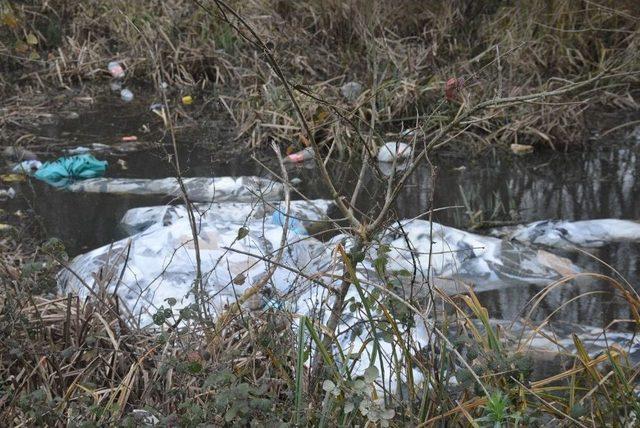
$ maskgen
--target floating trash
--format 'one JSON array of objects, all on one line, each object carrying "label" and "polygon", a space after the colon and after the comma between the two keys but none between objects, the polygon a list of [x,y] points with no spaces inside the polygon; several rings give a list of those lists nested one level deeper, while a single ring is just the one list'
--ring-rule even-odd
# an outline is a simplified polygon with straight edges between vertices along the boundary
[{"label": "floating trash", "polygon": [[58,158],[56,161],[44,163],[33,176],[38,179],[43,181],[55,187],[63,187],[77,180],[83,180],[102,176],[105,172],[108,164],[106,161],[101,161],[89,154],[81,154],[75,156]]},{"label": "floating trash", "polygon": [[[281,200],[284,193],[284,188],[282,184],[265,178],[248,176],[238,177],[190,177],[181,179],[190,200],[194,202],[209,202],[240,201],[244,202],[259,201],[270,201]],[[67,189],[76,192],[153,195],[180,197],[183,193],[176,177],[169,177],[160,179],[118,178],[95,178],[71,184]]]},{"label": "floating trash", "polygon": [[510,240],[565,249],[570,249],[575,247],[596,248],[615,242],[640,242],[640,223],[635,221],[615,219],[595,219],[576,221],[552,220],[539,221],[523,225],[505,227],[493,230],[492,234],[496,236],[505,237]]}]

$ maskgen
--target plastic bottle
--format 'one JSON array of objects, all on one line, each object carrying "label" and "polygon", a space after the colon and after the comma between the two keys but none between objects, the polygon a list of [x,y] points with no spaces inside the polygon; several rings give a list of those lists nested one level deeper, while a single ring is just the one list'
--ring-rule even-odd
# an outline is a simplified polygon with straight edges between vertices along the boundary
[{"label": "plastic bottle", "polygon": [[125,74],[124,70],[120,64],[120,63],[116,61],[109,62],[108,69],[108,70],[113,77],[117,79],[119,79],[123,78]]},{"label": "plastic bottle", "polygon": [[122,89],[120,93],[121,95],[121,99],[125,102],[129,102],[133,100],[134,96],[132,92],[128,89],[124,88],[126,89]]}]

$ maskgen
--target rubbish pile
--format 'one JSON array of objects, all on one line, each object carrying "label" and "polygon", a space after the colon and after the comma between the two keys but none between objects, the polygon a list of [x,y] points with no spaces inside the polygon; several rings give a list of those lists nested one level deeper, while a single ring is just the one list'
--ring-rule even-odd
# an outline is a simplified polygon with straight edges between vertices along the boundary
[{"label": "rubbish pile", "polygon": [[110,84],[111,90],[115,92],[120,92],[121,99],[125,102],[131,102],[134,97],[133,92],[129,89],[123,87],[123,81],[125,76],[125,72],[121,64],[117,61],[113,61],[108,63],[107,68],[112,77]]},{"label": "rubbish pile", "polygon": [[[65,291],[86,294],[83,283],[113,291],[118,288],[118,292],[133,313],[140,314],[145,324],[150,323],[156,310],[165,304],[168,298],[177,299],[176,310],[194,304],[192,289],[196,271],[195,243],[189,218],[178,215],[184,208],[166,212],[161,218],[157,216],[160,210],[154,208],[148,211],[148,220],[141,228],[142,210],[125,214],[122,222],[136,225],[132,229],[145,229],[129,237],[76,257],[68,270],[61,271],[59,284]],[[216,314],[259,280],[270,269],[270,260],[275,258],[283,238],[283,227],[272,223],[269,217],[258,219],[256,214],[246,211],[235,218],[229,212],[240,207],[235,203],[218,203],[205,214],[197,216],[198,245],[204,282],[208,293],[212,296],[211,309]],[[271,298],[276,300],[280,293],[292,293],[297,286],[301,292],[305,292],[306,280],[298,275],[298,271],[313,274],[322,271],[331,258],[327,247],[315,238],[301,239],[301,235],[288,231],[285,242],[286,248],[279,263],[286,267],[277,268],[270,282],[274,285]],[[310,202],[298,206],[311,216],[302,220],[307,222],[326,220],[315,216],[320,209]],[[270,208],[265,206],[259,209],[266,213]],[[248,203],[243,208],[250,208]]]},{"label": "rubbish pile", "polygon": [[[208,186],[217,182],[220,192],[213,202],[195,204],[193,224],[184,205],[131,208],[122,218],[121,224],[130,236],[76,257],[59,275],[58,282],[63,291],[87,295],[87,287],[111,293],[116,292],[142,325],[152,325],[155,313],[170,310],[175,317],[195,304],[197,272],[201,272],[202,284],[207,296],[207,305],[214,317],[220,314],[255,284],[263,283],[256,298],[246,303],[248,310],[281,309],[327,321],[334,296],[328,291],[340,287],[343,260],[335,250],[339,243],[349,252],[353,250],[351,239],[345,235],[337,235],[326,243],[307,233],[317,223],[333,224],[327,212],[333,204],[328,200],[292,201],[288,209],[283,202],[278,183],[255,177],[227,178],[201,178],[195,182]],[[398,286],[394,291],[402,296],[411,287],[414,298],[426,297],[434,285],[446,293],[466,292],[471,285],[476,291],[485,291],[511,284],[546,284],[581,271],[571,261],[536,247],[515,241],[480,235],[422,220],[403,220],[397,228],[387,230],[362,256],[357,275],[362,284],[385,284],[392,278]],[[92,189],[102,186],[103,191],[150,192],[174,192],[176,183],[163,180],[136,180],[132,182],[97,179],[78,183]],[[345,350],[360,346],[369,349],[371,345],[364,336],[344,333],[366,323],[366,313],[345,311],[337,331]],[[412,333],[418,347],[429,345],[427,322],[416,313]],[[249,182],[272,189],[271,199],[259,197],[246,187]],[[362,371],[372,364],[379,366],[380,361],[370,361],[366,355],[357,363]],[[532,350],[550,347],[532,336],[529,346]],[[384,356],[393,354],[392,344],[384,342],[380,346]],[[355,287],[351,287],[345,299],[359,300]],[[384,278],[380,269],[380,253],[385,253]],[[593,352],[601,349],[594,338]],[[400,328],[411,328],[398,321]],[[219,184],[227,182],[230,186],[225,188]],[[201,265],[197,264],[196,247]],[[288,217],[288,230],[283,227]],[[630,338],[620,337],[621,343]]]},{"label": "rubbish pile", "polygon": [[[270,198],[246,198],[254,193],[245,188],[243,183],[255,182],[256,177],[242,177],[237,179],[195,179],[238,183],[221,191],[214,202],[194,204],[194,212],[202,264],[207,292],[222,299],[214,298],[211,305],[215,308],[223,307],[231,297],[240,295],[246,288],[245,281],[238,285],[237,277],[242,274],[248,284],[255,284],[268,270],[269,265],[281,247],[285,221],[289,219],[284,249],[284,259],[278,262],[277,275],[269,282],[284,299],[280,304],[297,308],[300,296],[317,296],[322,290],[302,273],[324,282],[323,288],[335,286],[332,274],[342,262],[333,252],[339,242],[348,250],[351,246],[347,235],[337,235],[328,242],[322,242],[307,232],[319,223],[332,224],[328,214],[332,203],[325,200],[291,201],[288,211],[276,192]],[[169,295],[187,305],[193,303],[187,288],[191,287],[196,274],[193,231],[185,205],[133,208],[123,215],[121,226],[129,233],[129,237],[77,257],[70,265],[71,272],[62,271],[59,284],[67,291],[85,293],[84,284],[119,290],[125,295],[125,300],[135,305],[134,311],[148,321]],[[415,271],[416,291],[425,291],[430,279],[447,279],[473,285],[482,290],[503,285],[507,279],[512,283],[543,284],[580,271],[570,261],[542,250],[492,237],[478,235],[434,223],[431,236],[429,223],[421,220],[402,221],[402,229],[386,231],[365,255],[359,273],[365,283],[382,283],[376,264],[380,247],[388,246],[386,272],[402,278],[402,272]],[[129,184],[128,191],[139,193],[158,190],[144,185],[139,180]],[[278,183],[273,182],[266,186],[276,190]],[[431,251],[431,269],[428,258]],[[291,300],[292,293],[299,298]]]}]

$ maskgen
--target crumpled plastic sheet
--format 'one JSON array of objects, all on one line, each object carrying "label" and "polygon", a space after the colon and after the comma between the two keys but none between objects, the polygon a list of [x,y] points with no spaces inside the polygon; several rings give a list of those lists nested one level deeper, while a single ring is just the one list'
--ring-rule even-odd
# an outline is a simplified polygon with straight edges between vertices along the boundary
[{"label": "crumpled plastic sheet", "polygon": [[[579,267],[575,266],[570,260],[539,249],[531,248],[517,242],[511,242],[493,237],[480,235],[436,223],[430,223],[424,220],[404,220],[393,225],[381,236],[379,243],[388,247],[387,256],[389,260],[386,267],[389,272],[400,272],[404,278],[416,278],[418,282],[426,283],[427,278],[431,278],[432,282],[439,278],[456,278],[473,285],[478,291],[508,285],[531,284],[546,285],[565,276],[580,272]],[[375,271],[375,267],[372,263],[378,258],[379,244],[370,248],[363,264],[368,271]],[[334,241],[345,241],[344,236],[337,236]]]},{"label": "crumpled plastic sheet", "polygon": [[595,248],[614,242],[623,242],[640,241],[640,223],[630,220],[608,219],[595,219],[578,221],[550,220],[539,221],[523,225],[496,229],[491,233],[496,236],[501,236],[513,241],[564,249],[570,249],[576,247]]},{"label": "crumpled plastic sheet", "polygon": [[[285,202],[258,201],[260,202],[219,202],[195,204],[195,216],[198,221],[217,222],[224,222],[240,224],[254,220],[259,220],[272,215],[277,211],[281,213],[286,217],[287,210]],[[164,205],[157,206],[134,208],[127,211],[120,222],[121,228],[130,234],[141,232],[151,226],[160,224],[166,226],[188,216],[186,205]],[[333,201],[318,199],[308,201],[300,200],[290,201],[288,214],[290,226],[293,222],[299,221],[307,228],[314,223],[330,221],[328,213]]]},{"label": "crumpled plastic sheet", "polygon": [[[196,254],[190,224],[181,207],[154,207],[131,210],[124,219],[133,226],[147,223],[146,229],[127,238],[76,257],[69,266],[75,274],[65,270],[59,274],[59,284],[66,291],[86,295],[89,288],[103,287],[109,292],[117,292],[131,312],[139,316],[142,324],[150,324],[154,313],[161,307],[167,308],[169,299],[176,299],[175,310],[194,304],[194,282],[196,275]],[[392,276],[400,272],[406,282],[408,271],[415,282],[414,297],[426,293],[429,288],[427,267],[431,250],[431,279],[459,278],[504,286],[505,280],[546,284],[562,275],[561,269],[578,269],[565,259],[555,260],[561,268],[553,265],[537,251],[495,238],[478,235],[434,223],[432,231],[428,221],[414,220],[401,222],[402,228],[391,229],[382,236],[380,242],[388,246],[387,272]],[[228,210],[223,203],[197,221],[203,279],[213,314],[218,313],[265,275],[280,246],[284,229],[269,217],[247,216],[246,205],[233,203]],[[334,250],[338,242],[350,250],[350,241],[344,236],[337,236],[327,244],[289,230],[283,255],[262,297],[265,305],[284,309],[327,322],[333,297],[327,289],[340,287],[341,259]],[[355,334],[366,320],[364,314],[358,311],[344,313],[338,330],[345,347],[355,352],[359,346],[370,347],[362,335]],[[368,292],[385,284],[374,267],[380,244],[369,249],[358,271],[358,277]],[[414,337],[417,346],[427,346],[426,322],[417,316]],[[370,364],[380,365],[380,361],[370,362],[365,355],[358,364],[365,369]],[[346,299],[360,300],[355,287],[351,287]],[[385,342],[382,346],[383,355],[392,355],[392,345]],[[239,227],[246,227],[249,234],[239,239]],[[402,299],[409,296],[401,286],[396,292]]]},{"label": "crumpled plastic sheet", "polygon": [[[275,201],[283,199],[284,189],[283,184],[261,177],[243,176],[238,178],[230,177],[190,177],[182,179],[189,200],[193,202],[223,202],[227,201],[242,202],[261,201],[259,200]],[[159,179],[125,178],[100,178],[90,179],[74,183],[68,186],[67,190],[75,192],[150,195],[180,197],[182,193],[177,178],[173,177]]]},{"label": "crumpled plastic sheet", "polygon": [[[158,225],[127,238],[76,257],[72,262],[69,270],[62,270],[57,281],[64,291],[87,295],[91,289],[102,287],[110,292],[116,291],[133,314],[139,314],[143,324],[149,324],[153,315],[160,306],[168,307],[167,298],[177,299],[176,308],[183,308],[194,303],[194,281],[196,277],[196,251],[189,219],[180,219],[167,226]],[[212,221],[202,221],[198,227],[198,240],[203,280],[214,313],[218,312],[263,277],[270,266],[269,260],[275,260],[283,234],[283,228],[268,221],[254,220],[246,223],[248,235],[238,240],[240,224]],[[269,283],[270,287],[282,296],[295,292],[306,281],[297,271],[313,273],[320,271],[330,258],[327,247],[316,239],[303,237],[289,231],[281,264],[289,268],[278,267]]]}]

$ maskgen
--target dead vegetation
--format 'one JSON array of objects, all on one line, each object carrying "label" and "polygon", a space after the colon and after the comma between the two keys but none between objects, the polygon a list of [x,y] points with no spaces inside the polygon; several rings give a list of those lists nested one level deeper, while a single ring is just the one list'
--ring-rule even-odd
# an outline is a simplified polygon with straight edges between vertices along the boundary
[{"label": "dead vegetation", "polygon": [[[197,316],[196,311],[181,313],[179,320],[160,309],[154,317],[157,330],[137,328],[116,296],[99,293],[84,300],[74,296],[51,297],[35,296],[27,287],[42,278],[26,271],[24,263],[19,269],[3,270],[3,280],[8,286],[0,301],[0,421],[9,426],[198,426],[209,424],[216,426],[289,424],[299,426],[338,425],[436,426],[443,422],[473,426],[534,426],[555,423],[583,426],[632,426],[640,409],[634,388],[637,372],[628,360],[625,349],[615,346],[598,355],[588,355],[581,340],[574,335],[575,354],[565,353],[564,368],[550,377],[535,378],[533,359],[527,354],[530,342],[521,336],[514,338],[493,324],[473,293],[453,297],[439,296],[445,308],[434,331],[451,332],[434,338],[433,348],[417,349],[402,327],[402,304],[372,292],[363,305],[398,317],[398,322],[375,320],[380,340],[391,341],[408,359],[398,359],[396,370],[419,373],[425,382],[415,382],[409,377],[401,390],[383,399],[376,376],[351,378],[328,353],[319,367],[305,363],[314,345],[321,346],[319,336],[322,327],[305,317],[295,320],[283,312],[273,310],[243,311],[214,324]],[[637,315],[638,297],[623,284],[610,278],[613,291],[618,290]],[[541,290],[528,311],[530,316],[553,288],[564,286],[564,280]],[[49,242],[41,251],[54,259],[62,256],[58,242]],[[546,321],[530,328],[543,338]],[[461,366],[455,362],[463,355],[465,363]]]},{"label": "dead vegetation", "polygon": [[[636,1],[591,1],[563,0],[504,3],[491,1],[416,2],[321,1],[293,2],[274,0],[229,1],[269,45],[293,86],[302,109],[319,142],[345,149],[354,145],[354,131],[373,128],[378,132],[418,126],[426,139],[458,113],[481,101],[551,91],[570,82],[579,82],[600,74],[604,77],[577,91],[514,106],[503,106],[477,115],[460,126],[458,139],[482,144],[541,143],[561,150],[586,139],[585,110],[603,108],[637,108],[640,31],[640,10]],[[38,2],[34,5],[3,3],[0,53],[2,57],[2,92],[40,90],[51,85],[66,89],[88,81],[104,81],[107,77],[105,63],[114,58],[125,62],[128,78],[149,84],[159,61],[165,74],[161,79],[176,87],[200,87],[202,98],[215,99],[237,125],[238,139],[256,148],[272,138],[297,148],[308,145],[279,79],[269,69],[262,54],[232,28],[238,23],[215,8],[214,3],[185,0],[155,5],[117,0],[107,5],[101,2]],[[353,81],[362,83],[362,92],[348,100],[340,92],[341,85]],[[455,94],[445,99],[445,81],[458,78]],[[214,20],[202,7],[212,10],[218,16]]]},{"label": "dead vegetation", "polygon": [[[639,30],[636,2],[555,1],[525,2],[505,6],[493,1],[419,2],[316,1],[298,2],[257,0],[229,2],[247,20],[286,74],[286,80],[275,74],[263,52],[255,49],[237,18],[208,3],[182,1],[153,3],[116,0],[110,4],[92,0],[85,2],[44,2],[34,5],[2,4],[3,92],[26,97],[55,85],[62,89],[108,78],[104,65],[113,58],[122,60],[132,81],[198,88],[199,96],[215,98],[237,126],[239,139],[256,148],[273,139],[296,149],[311,144],[306,123],[319,147],[361,153],[357,144],[375,145],[385,132],[416,126],[419,136],[438,145],[457,140],[486,144],[543,142],[559,150],[583,139],[585,110],[600,106],[636,108]],[[434,321],[429,349],[418,349],[401,317],[428,317],[410,303],[359,286],[354,253],[343,253],[342,287],[356,287],[361,294],[360,308],[371,327],[369,342],[387,341],[397,353],[393,366],[401,383],[393,395],[377,382],[378,372],[352,378],[348,362],[360,358],[366,350],[347,356],[326,350],[325,343],[341,351],[332,330],[305,317],[272,310],[253,313],[235,307],[215,323],[193,311],[180,312],[179,318],[160,309],[153,318],[157,329],[139,329],[117,297],[98,291],[86,299],[33,293],[36,286],[50,281],[65,256],[57,242],[50,242],[34,254],[34,265],[5,251],[1,282],[8,284],[0,302],[0,421],[17,426],[134,425],[155,422],[170,426],[274,424],[307,425],[414,425],[529,426],[538,424],[615,425],[633,424],[640,410],[635,389],[637,371],[622,348],[611,347],[599,355],[589,355],[577,336],[567,368],[548,378],[534,379],[525,344],[512,343],[495,327],[473,293],[436,300],[447,309],[436,312],[433,298],[425,311]],[[344,206],[344,213],[364,240],[374,237],[387,220],[383,214],[369,223],[355,218],[353,206]],[[629,285],[611,279],[612,289],[628,301],[634,326],[640,321],[638,296]],[[347,100],[340,86],[353,81],[362,83],[362,92]],[[300,120],[282,82],[289,82],[305,120]],[[394,199],[393,180],[389,180],[388,202]],[[419,373],[424,382],[413,382],[413,372]],[[401,188],[410,171],[395,183]]]}]

